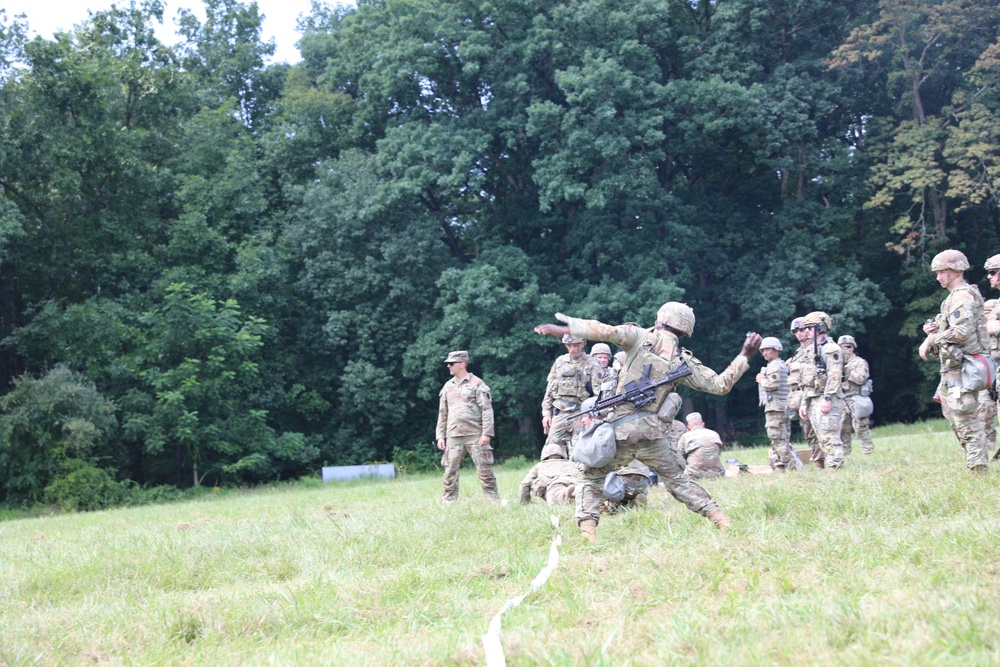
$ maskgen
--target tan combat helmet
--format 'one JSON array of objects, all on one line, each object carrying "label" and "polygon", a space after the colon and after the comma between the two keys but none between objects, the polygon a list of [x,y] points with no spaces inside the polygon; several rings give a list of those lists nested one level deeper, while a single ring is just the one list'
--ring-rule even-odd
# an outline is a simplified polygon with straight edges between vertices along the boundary
[{"label": "tan combat helmet", "polygon": [[657,323],[668,326],[677,331],[687,336],[692,336],[695,320],[695,316],[693,310],[686,304],[678,302],[667,302],[660,307],[657,314]]},{"label": "tan combat helmet", "polygon": [[564,334],[561,339],[562,344],[572,344],[585,343],[585,340],[583,338],[569,334]]},{"label": "tan combat helmet", "polygon": [[794,318],[791,322],[790,327],[790,331],[794,333],[798,329],[802,329],[802,318]]},{"label": "tan combat helmet", "polygon": [[590,353],[591,356],[598,354],[605,354],[611,357],[611,350],[609,346],[605,343],[597,343],[592,346]]},{"label": "tan combat helmet", "polygon": [[838,338],[837,343],[839,345],[849,344],[857,348],[856,342],[853,336],[849,335],[843,335]]},{"label": "tan combat helmet", "polygon": [[970,265],[966,256],[960,251],[953,249],[948,249],[939,253],[932,259],[931,266],[931,270],[935,272],[946,270],[951,270],[963,272],[969,269]]},{"label": "tan combat helmet", "polygon": [[544,446],[541,452],[540,460],[544,461],[551,458],[561,459],[565,458],[562,448],[558,443],[551,443]]},{"label": "tan combat helmet", "polygon": [[827,333],[833,329],[833,322],[831,317],[826,313],[822,311],[813,311],[802,318],[802,327],[815,327],[818,332],[823,333]]},{"label": "tan combat helmet", "polygon": [[987,259],[984,265],[984,269],[988,271],[991,270],[1000,269],[1000,253]]},{"label": "tan combat helmet", "polygon": [[783,351],[783,346],[779,339],[775,337],[766,337],[761,341],[760,348],[761,350],[766,349],[774,349],[780,352]]}]

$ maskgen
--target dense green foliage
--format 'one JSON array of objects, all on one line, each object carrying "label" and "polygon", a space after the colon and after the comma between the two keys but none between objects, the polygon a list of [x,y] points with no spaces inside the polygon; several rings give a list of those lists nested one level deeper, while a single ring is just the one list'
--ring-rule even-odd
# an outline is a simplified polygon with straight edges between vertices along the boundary
[{"label": "dense green foliage", "polygon": [[[748,328],[789,341],[788,321],[819,307],[835,315],[835,333],[854,333],[873,368],[879,421],[907,421],[931,414],[932,367],[915,359],[917,326],[943,298],[927,270],[928,255],[951,245],[967,252],[977,281],[982,260],[1000,250],[1000,221],[995,188],[1000,160],[1000,2],[956,0],[469,0],[361,0],[355,9],[316,4],[302,20],[301,62],[270,65],[256,6],[232,0],[206,0],[206,21],[184,15],[179,46],[161,45],[152,30],[164,11],[159,0],[146,0],[96,14],[69,33],[28,40],[21,19],[0,14],[0,383],[7,392],[60,366],[115,408],[104,459],[88,462],[119,480],[150,484],[250,483],[302,474],[320,464],[371,463],[404,451],[427,460],[446,351],[470,349],[473,369],[493,387],[500,457],[537,452],[545,371],[560,348],[530,331],[557,311],[614,322],[650,322],[663,300],[684,299],[699,317],[690,348],[717,370],[728,364]],[[754,383],[743,381],[728,398],[695,398],[712,427],[749,442],[762,430]],[[53,458],[29,489],[3,491],[0,501],[39,497],[61,463]]]}]

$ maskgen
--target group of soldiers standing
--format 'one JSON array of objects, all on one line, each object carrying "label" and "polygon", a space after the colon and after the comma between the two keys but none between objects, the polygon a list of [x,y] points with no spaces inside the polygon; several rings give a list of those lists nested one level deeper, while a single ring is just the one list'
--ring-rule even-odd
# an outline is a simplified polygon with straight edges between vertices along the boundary
[{"label": "group of soldiers standing", "polygon": [[[856,434],[866,455],[875,451],[870,429],[872,383],[868,362],[856,354],[857,342],[851,334],[832,339],[833,319],[823,310],[793,319],[790,328],[800,347],[784,362],[781,340],[749,332],[738,354],[721,374],[711,370],[680,345],[680,338],[693,334],[695,315],[685,303],[668,302],[659,309],[654,327],[644,328],[631,323],[618,326],[556,314],[560,324],[540,324],[534,332],[560,338],[568,353],[557,358],[549,371],[542,406],[542,424],[547,436],[539,461],[521,484],[521,503],[528,503],[533,495],[555,505],[575,499],[576,517],[584,537],[594,542],[601,513],[611,503],[643,503],[650,487],[660,481],[675,498],[725,531],[731,522],[695,478],[723,476],[721,437],[706,426],[699,413],[689,413],[686,425],[674,419],[682,403],[675,389],[682,385],[700,392],[726,395],[749,368],[749,360],[759,351],[767,363],[756,376],[770,444],[768,473],[803,468],[804,462],[791,444],[791,423],[798,420],[809,448],[809,461],[821,468],[842,468]],[[970,474],[987,470],[988,463],[987,422],[994,440],[996,415],[995,362],[1000,356],[1000,310],[995,301],[985,304],[977,288],[963,280],[969,262],[958,250],[948,250],[935,257],[931,265],[939,283],[949,291],[938,316],[925,324],[920,356],[936,355],[940,358],[942,379],[935,397],[966,451]],[[452,377],[441,391],[436,443],[443,452],[445,503],[455,502],[458,491],[458,469],[466,453],[472,456],[486,497],[499,499],[492,464],[493,417],[489,387],[468,370],[468,352],[456,350],[445,359]],[[614,456],[594,467],[570,460],[575,446],[602,424],[613,428]],[[596,401],[634,391],[637,386],[649,387],[642,399],[603,408]],[[1000,289],[1000,254],[985,262],[991,286]],[[587,340],[598,341],[587,355],[584,350]],[[614,357],[608,342],[622,349]]]}]

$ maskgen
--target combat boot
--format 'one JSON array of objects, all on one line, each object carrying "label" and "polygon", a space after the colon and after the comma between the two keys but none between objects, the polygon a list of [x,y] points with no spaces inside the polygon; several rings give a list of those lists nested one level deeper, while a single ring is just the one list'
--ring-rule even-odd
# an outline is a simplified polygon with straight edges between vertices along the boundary
[{"label": "combat boot", "polygon": [[579,526],[581,530],[581,537],[586,541],[592,543],[597,543],[597,522],[592,519],[587,519],[580,522]]},{"label": "combat boot", "polygon": [[705,516],[712,521],[715,526],[721,531],[727,531],[732,527],[730,519],[717,507],[706,512]]},{"label": "combat boot", "polygon": [[970,477],[977,477],[988,474],[988,467],[985,465],[977,465],[968,469],[968,473]]}]

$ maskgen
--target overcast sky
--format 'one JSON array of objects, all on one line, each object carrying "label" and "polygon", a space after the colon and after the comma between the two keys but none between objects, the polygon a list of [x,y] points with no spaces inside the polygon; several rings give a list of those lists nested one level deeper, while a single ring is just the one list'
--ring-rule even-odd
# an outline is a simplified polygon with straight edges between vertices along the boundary
[{"label": "overcast sky", "polygon": [[[93,12],[108,9],[113,3],[122,8],[128,6],[128,0],[0,0],[0,8],[5,10],[8,24],[16,15],[25,14],[30,33],[40,35],[48,40],[58,30],[68,30],[88,17],[88,9]],[[276,49],[273,61],[295,63],[301,59],[295,45],[300,36],[295,27],[299,16],[310,12],[311,0],[257,0],[258,9],[264,16],[262,37],[265,41],[271,38],[275,39]],[[205,16],[202,0],[165,0],[164,23],[157,28],[157,35],[161,41],[172,44],[177,41],[175,20],[179,8],[191,9],[203,22]],[[325,0],[332,5],[342,4],[355,5],[354,0]],[[244,0],[244,4],[249,4],[249,0]]]}]

